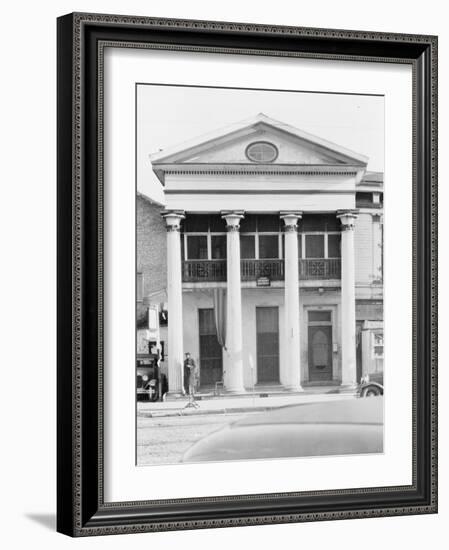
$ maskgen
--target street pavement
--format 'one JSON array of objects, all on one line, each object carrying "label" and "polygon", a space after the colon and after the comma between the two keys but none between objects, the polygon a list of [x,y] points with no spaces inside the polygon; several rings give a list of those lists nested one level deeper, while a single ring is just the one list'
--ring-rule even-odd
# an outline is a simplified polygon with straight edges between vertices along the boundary
[{"label": "street pavement", "polygon": [[323,388],[321,394],[314,391],[306,391],[294,394],[274,394],[261,397],[260,394],[215,397],[201,395],[196,404],[198,408],[186,407],[189,403],[188,397],[182,397],[163,402],[148,402],[138,401],[137,406],[137,462],[138,466],[178,463],[187,449],[200,439],[232,422],[252,415],[258,412],[266,411],[285,406],[305,403],[330,401],[346,399],[354,399],[354,393],[337,393],[331,390],[327,394]]},{"label": "street pavement", "polygon": [[147,417],[138,416],[137,421],[137,462],[138,466],[169,464],[179,463],[184,453],[198,440],[232,422],[255,413],[231,414],[216,413],[218,414],[179,416]]},{"label": "street pavement", "polygon": [[154,402],[138,401],[137,406],[137,416],[148,417],[185,416],[216,414],[222,414],[266,411],[283,406],[314,402],[319,402],[354,398],[354,392],[345,393],[327,392],[323,390],[320,394],[313,391],[305,391],[300,393],[282,394],[274,394],[263,397],[258,394],[233,396],[203,397],[195,401],[195,407],[189,405],[188,396],[164,402]]}]

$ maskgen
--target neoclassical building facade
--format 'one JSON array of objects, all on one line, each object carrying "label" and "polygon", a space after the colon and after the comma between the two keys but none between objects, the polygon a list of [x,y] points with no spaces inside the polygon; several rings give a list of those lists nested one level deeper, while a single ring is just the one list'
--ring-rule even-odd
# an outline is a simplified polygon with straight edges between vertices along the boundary
[{"label": "neoclassical building facade", "polygon": [[310,384],[354,386],[363,373],[383,369],[382,275],[383,175],[367,171],[369,158],[260,114],[252,118],[150,156],[153,170],[164,187],[165,204],[161,214],[166,226],[167,283],[165,291],[168,313],[166,343],[170,393],[182,391],[184,354],[188,351],[199,364],[201,388],[211,388],[221,381],[226,392],[239,393],[263,387],[276,387],[290,391],[299,391]]}]

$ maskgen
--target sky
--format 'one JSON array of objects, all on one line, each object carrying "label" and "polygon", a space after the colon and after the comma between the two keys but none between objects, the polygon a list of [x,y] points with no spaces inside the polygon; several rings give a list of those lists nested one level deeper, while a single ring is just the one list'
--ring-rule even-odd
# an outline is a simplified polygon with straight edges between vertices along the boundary
[{"label": "sky", "polygon": [[152,171],[149,155],[161,149],[184,142],[233,123],[250,118],[261,112],[268,116],[367,156],[369,160],[368,171],[384,171],[384,97],[377,96],[333,94],[292,91],[273,91],[221,88],[156,85],[138,84],[137,97],[137,190],[153,199],[164,203],[163,187]]}]

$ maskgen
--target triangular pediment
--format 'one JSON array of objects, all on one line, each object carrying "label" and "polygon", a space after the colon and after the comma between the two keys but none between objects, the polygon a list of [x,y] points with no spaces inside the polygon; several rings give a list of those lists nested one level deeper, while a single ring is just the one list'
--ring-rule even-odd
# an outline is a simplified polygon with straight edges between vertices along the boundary
[{"label": "triangular pediment", "polygon": [[[366,167],[368,159],[364,156],[294,127],[270,118],[262,113],[251,119],[211,133],[180,145],[168,148],[151,156],[151,162],[156,173],[160,176],[165,167],[180,169],[194,166],[218,166],[227,167],[247,165],[294,166],[339,166]],[[254,144],[268,144],[268,149],[274,153],[271,157],[254,159],[252,153]]]}]

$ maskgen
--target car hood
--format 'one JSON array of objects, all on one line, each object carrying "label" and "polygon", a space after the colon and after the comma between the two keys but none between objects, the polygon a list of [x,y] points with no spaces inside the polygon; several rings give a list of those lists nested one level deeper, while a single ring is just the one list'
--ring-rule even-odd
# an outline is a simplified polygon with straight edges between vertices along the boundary
[{"label": "car hood", "polygon": [[358,399],[288,406],[265,413],[253,415],[230,424],[195,443],[184,455],[183,462],[194,462],[314,456],[377,453],[383,452],[383,397],[376,397],[368,399]]}]

